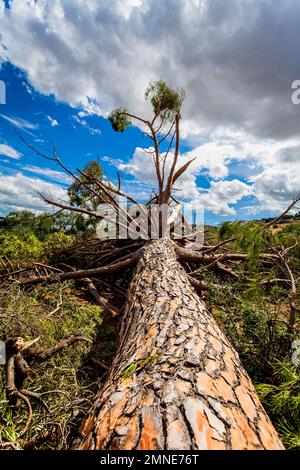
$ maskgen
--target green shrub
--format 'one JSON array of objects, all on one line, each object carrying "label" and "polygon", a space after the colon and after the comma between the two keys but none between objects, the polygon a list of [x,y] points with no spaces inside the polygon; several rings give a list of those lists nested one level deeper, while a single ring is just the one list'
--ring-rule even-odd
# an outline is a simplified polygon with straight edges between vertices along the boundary
[{"label": "green shrub", "polygon": [[43,245],[44,245],[44,249],[47,254],[50,254],[54,252],[59,249],[62,249],[67,248],[72,245],[74,239],[71,235],[67,234],[63,231],[59,231],[53,233],[46,236]]},{"label": "green shrub", "polygon": [[41,258],[44,252],[43,245],[41,241],[32,233],[26,231],[22,234],[12,231],[7,231],[3,232],[0,232],[0,254],[4,255],[13,260],[17,260],[32,259],[36,260]]},{"label": "green shrub", "polygon": [[[30,427],[25,437],[26,441],[33,442],[32,447],[42,449],[66,449],[72,434],[78,427],[84,415],[90,407],[93,397],[99,386],[99,382],[95,381],[95,376],[91,376],[85,363],[87,357],[94,347],[93,341],[103,328],[101,309],[97,306],[75,297],[72,283],[66,282],[59,285],[38,288],[28,292],[23,291],[18,285],[13,285],[7,289],[0,290],[0,339],[8,338],[14,335],[19,335],[28,340],[40,337],[37,344],[39,348],[44,349],[51,347],[60,340],[73,334],[85,336],[91,342],[78,342],[61,351],[53,356],[46,362],[39,364],[33,364],[33,369],[37,376],[33,380],[27,379],[24,385],[26,389],[38,393],[44,393],[43,398],[52,412],[48,414],[37,402],[32,401],[33,417]],[[22,430],[27,418],[27,410],[23,403],[17,408],[9,408],[4,391],[0,401],[0,441],[14,441]],[[0,388],[5,391],[5,370],[0,365]],[[56,307],[61,304],[60,308],[56,311]]]},{"label": "green shrub", "polygon": [[256,385],[256,389],[268,412],[278,430],[285,445],[289,449],[300,449],[300,381],[299,368],[288,360],[277,361],[275,367],[274,379],[275,384],[269,384],[261,383]]}]

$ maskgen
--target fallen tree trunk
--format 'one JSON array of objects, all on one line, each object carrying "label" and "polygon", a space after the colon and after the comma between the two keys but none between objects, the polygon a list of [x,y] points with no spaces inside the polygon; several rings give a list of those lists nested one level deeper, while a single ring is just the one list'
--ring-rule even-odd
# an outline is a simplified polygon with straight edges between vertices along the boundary
[{"label": "fallen tree trunk", "polygon": [[236,353],[190,284],[187,275],[176,259],[174,244],[169,239],[151,241],[143,250],[128,292],[128,302],[122,323],[119,347],[106,383],[80,430],[80,436],[75,442],[73,448],[80,449],[264,449],[284,449],[279,438],[260,402],[253,386]]}]

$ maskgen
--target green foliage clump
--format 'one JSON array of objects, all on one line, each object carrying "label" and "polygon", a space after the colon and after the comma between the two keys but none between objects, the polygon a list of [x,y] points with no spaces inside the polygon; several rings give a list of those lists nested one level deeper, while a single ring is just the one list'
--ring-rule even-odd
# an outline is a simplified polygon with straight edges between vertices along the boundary
[{"label": "green foliage clump", "polygon": [[[99,164],[97,160],[92,160],[86,164],[83,170],[84,174],[80,174],[73,182],[68,189],[68,194],[70,201],[70,205],[75,206],[82,207],[87,209],[96,210],[97,206],[101,203],[105,202],[105,197],[103,193],[99,188],[95,179],[101,180],[103,175],[103,171]],[[87,223],[90,221],[86,220],[84,221]],[[83,219],[82,215],[78,215]]]},{"label": "green foliage clump", "polygon": [[[54,355],[46,362],[32,365],[36,376],[33,380],[27,379],[24,386],[27,390],[37,393],[43,393],[43,399],[50,409],[51,413],[47,413],[37,402],[32,401],[33,417],[30,427],[25,437],[25,441],[30,443],[31,448],[40,449],[66,449],[73,434],[77,429],[85,414],[89,410],[94,394],[100,385],[90,373],[90,365],[86,364],[86,359],[93,347],[94,338],[103,330],[101,309],[75,296],[72,283],[66,282],[59,285],[43,287],[25,293],[17,284],[0,291],[0,338],[4,340],[14,335],[22,336],[26,341],[39,337],[37,348],[46,349],[55,345],[60,340],[73,334],[85,336],[90,342],[78,342]],[[26,407],[22,404],[18,408],[9,406],[4,391],[0,401],[0,442],[15,441],[18,437],[24,426],[28,415]],[[0,366],[0,388],[5,391],[5,368]],[[60,308],[56,309],[59,304]]]},{"label": "green foliage clump", "polygon": [[34,234],[42,243],[46,237],[51,234],[59,231],[63,231],[71,235],[76,229],[74,218],[76,214],[65,213],[61,212],[52,215],[45,213],[37,215],[29,211],[18,211],[20,212],[13,211],[6,216],[2,228],[2,232],[12,232],[16,233],[20,236],[22,236],[26,233]]},{"label": "green foliage clump", "polygon": [[244,366],[253,379],[257,381],[263,380],[266,375],[270,374],[270,368],[272,363],[276,358],[286,335],[286,328],[284,323],[278,319],[278,313],[276,309],[262,301],[247,301],[238,295],[234,295],[231,299],[226,302],[221,303],[212,307],[212,312],[223,328],[224,332],[231,342],[234,347],[239,353]]},{"label": "green foliage clump", "polygon": [[44,249],[45,251],[48,255],[54,253],[56,250],[61,249],[67,248],[71,246],[74,240],[72,236],[68,234],[67,234],[63,231],[59,231],[53,233],[46,236],[43,245],[44,245]]},{"label": "green foliage clump", "polygon": [[[184,90],[177,91],[170,88],[164,80],[150,82],[150,83],[145,92],[145,100],[150,99],[155,117],[160,117],[161,121],[165,123],[174,121],[176,115],[180,115],[181,106],[184,99]],[[123,132],[128,126],[132,124],[128,111],[125,107],[120,107],[111,112],[108,118],[114,130],[118,132]]]},{"label": "green foliage clump", "polygon": [[237,238],[232,242],[232,246],[236,251],[248,253],[248,260],[247,267],[249,271],[253,271],[256,268],[259,257],[264,251],[266,242],[270,241],[270,234],[264,230],[260,222],[226,222],[221,225],[219,229],[219,236],[221,241],[233,237]]},{"label": "green foliage clump", "polygon": [[289,449],[300,449],[300,382],[299,367],[288,360],[276,362],[274,375],[275,379],[275,384],[261,383],[256,385],[256,389],[268,412],[280,433],[282,439],[285,445]]},{"label": "green foliage clump", "polygon": [[164,80],[158,80],[160,81],[151,82],[146,90],[145,95],[146,99],[150,98],[153,109],[155,116],[159,116],[162,121],[174,121],[175,115],[179,115],[182,103],[184,98],[184,94],[183,90],[177,91],[170,88]]},{"label": "green foliage clump", "polygon": [[0,233],[0,253],[5,256],[12,260],[20,261],[21,260],[36,260],[41,258],[44,251],[42,242],[32,233],[25,231],[23,233],[19,233],[11,231],[4,231]]},{"label": "green foliage clump", "polygon": [[22,232],[21,230],[11,231],[8,230],[0,232],[0,256],[5,257],[14,262],[26,261],[27,262],[41,260],[39,261],[45,260],[57,250],[69,247],[74,241],[73,236],[69,235],[62,231],[54,232],[46,235],[42,241],[33,233],[29,230],[25,230]]},{"label": "green foliage clump", "polygon": [[113,128],[116,132],[123,132],[127,127],[131,125],[131,121],[129,117],[128,117],[126,113],[128,112],[126,108],[122,107],[116,109],[111,112],[108,118]]}]

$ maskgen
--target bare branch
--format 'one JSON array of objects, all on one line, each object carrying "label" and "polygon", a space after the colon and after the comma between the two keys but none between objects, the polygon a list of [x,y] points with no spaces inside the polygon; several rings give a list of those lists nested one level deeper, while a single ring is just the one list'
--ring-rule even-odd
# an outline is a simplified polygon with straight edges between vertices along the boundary
[{"label": "bare branch", "polygon": [[38,193],[43,200],[48,204],[53,205],[57,207],[59,207],[65,210],[67,210],[80,213],[94,217],[101,220],[105,217],[88,210],[60,203],[56,201],[51,200],[47,198],[40,193]]},{"label": "bare branch", "polygon": [[38,363],[47,361],[49,358],[63,349],[79,341],[90,342],[86,337],[79,335],[72,335],[60,341],[54,346],[50,348],[43,351],[33,351],[27,356],[32,360],[33,360]]},{"label": "bare branch", "polygon": [[278,221],[288,213],[300,200],[300,192],[293,200],[289,206],[278,216],[274,219],[264,225],[263,228],[266,228],[272,225]]},{"label": "bare branch", "polygon": [[178,158],[179,152],[179,115],[177,114],[175,118],[175,132],[176,138],[175,145],[175,149],[173,161],[169,174],[166,186],[164,200],[161,202],[167,202],[170,196],[173,183],[173,179]]},{"label": "bare branch", "polygon": [[190,160],[178,169],[175,173],[173,179],[172,184],[174,184],[179,177],[185,172],[190,165],[197,157],[194,157],[194,158]]},{"label": "bare branch", "polygon": [[105,311],[109,312],[112,316],[112,317],[116,317],[120,315],[121,312],[116,308],[118,307],[113,307],[109,305],[109,301],[100,295],[97,289],[94,284],[90,278],[86,278],[85,281],[87,285],[88,289],[90,293],[96,301]]},{"label": "bare branch", "polygon": [[114,263],[106,266],[92,269],[84,270],[80,270],[72,272],[59,273],[55,276],[51,275],[38,277],[21,282],[23,286],[35,285],[39,284],[43,282],[52,283],[69,279],[78,279],[97,276],[103,274],[116,272],[130,267],[135,264],[138,260],[140,256],[139,250],[131,255],[131,257],[123,261]]}]

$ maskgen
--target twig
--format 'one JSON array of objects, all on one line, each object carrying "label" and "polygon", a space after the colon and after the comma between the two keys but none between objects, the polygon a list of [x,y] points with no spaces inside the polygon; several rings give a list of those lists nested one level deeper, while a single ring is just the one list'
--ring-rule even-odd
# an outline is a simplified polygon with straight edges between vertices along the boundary
[{"label": "twig", "polygon": [[48,317],[49,317],[53,315],[59,311],[63,303],[61,290],[60,292],[60,297],[59,302],[58,302],[56,307],[50,312],[45,316]]},{"label": "twig", "polygon": [[28,417],[25,425],[21,433],[19,434],[18,439],[22,438],[26,433],[27,432],[31,422],[32,418],[32,408],[29,400],[24,394],[19,391],[15,390],[14,395],[15,395],[24,401],[27,407],[28,411]]}]

